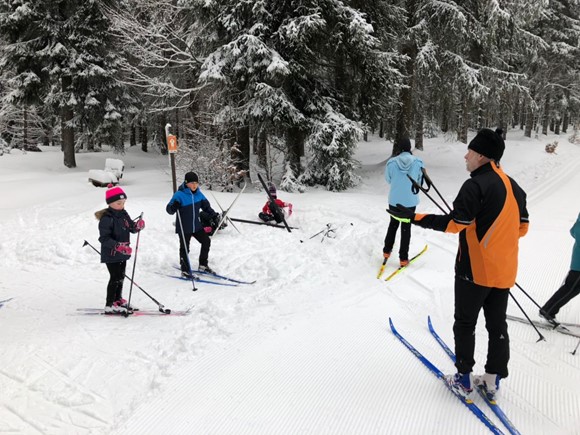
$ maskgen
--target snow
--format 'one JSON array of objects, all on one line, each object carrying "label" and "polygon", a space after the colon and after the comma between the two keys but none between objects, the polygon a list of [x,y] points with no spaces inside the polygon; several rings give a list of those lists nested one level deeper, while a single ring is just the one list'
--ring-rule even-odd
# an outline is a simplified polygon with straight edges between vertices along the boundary
[{"label": "snow", "polygon": [[[106,158],[119,158],[110,152],[76,154],[77,169],[64,168],[60,148],[43,148],[44,153],[11,153],[0,156],[0,302],[10,299],[0,309],[0,433],[31,434],[481,434],[489,432],[390,332],[387,319],[391,316],[401,334],[447,374],[455,368],[430,335],[426,323],[429,314],[442,339],[453,345],[453,268],[457,237],[413,227],[411,253],[429,244],[427,254],[390,282],[376,279],[388,219],[385,211],[388,188],[383,179],[384,164],[392,145],[375,138],[358,149],[362,184],[341,194],[314,187],[303,194],[279,192],[280,199],[295,204],[290,224],[300,228],[294,232],[238,223],[213,237],[209,263],[219,272],[257,283],[235,287],[200,285],[195,293],[189,283],[164,276],[174,272],[178,248],[171,217],[164,210],[172,192],[168,158],[133,147],[123,156],[125,170],[121,185],[129,197],[125,206],[133,218],[143,211],[147,226],[140,236],[134,282],[167,307],[177,310],[193,307],[189,317],[142,316],[130,318],[81,315],[77,307],[103,307],[108,273],[93,250],[83,246],[84,239],[100,249],[94,212],[105,207],[104,189],[91,186],[86,176],[88,169],[103,167]],[[528,193],[531,232],[521,241],[518,282],[540,305],[558,288],[568,270],[573,241],[568,232],[578,214],[580,147],[559,136],[528,140],[517,130],[509,133],[503,167]],[[503,383],[498,402],[523,434],[580,434],[580,354],[570,355],[579,339],[544,330],[542,343],[531,326],[510,322],[511,351],[510,376]],[[439,190],[450,203],[465,179],[465,145],[439,138],[427,140],[420,155]],[[247,188],[230,216],[253,220],[265,201],[264,193]],[[477,329],[476,372],[482,372],[486,351],[486,334],[482,318]],[[579,298],[573,299],[558,315],[562,321],[580,323]],[[158,308],[140,289],[133,286],[132,301],[142,309]],[[516,287],[512,293],[535,320],[538,308]],[[338,228],[334,239],[310,236],[324,229],[329,222]],[[237,193],[212,192],[226,208]],[[424,195],[417,209],[422,212],[438,212]],[[557,154],[545,153],[544,146],[559,139]],[[502,425],[477,397],[476,401],[499,427]],[[509,314],[522,315],[510,301]],[[200,246],[192,242],[194,264]],[[128,296],[130,284],[126,279],[124,297]]]}]

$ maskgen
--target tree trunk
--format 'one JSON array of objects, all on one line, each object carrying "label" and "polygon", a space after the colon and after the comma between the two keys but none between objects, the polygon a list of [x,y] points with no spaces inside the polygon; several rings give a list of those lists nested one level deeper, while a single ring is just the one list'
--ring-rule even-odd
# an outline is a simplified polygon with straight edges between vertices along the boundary
[{"label": "tree trunk", "polygon": [[[400,107],[397,114],[395,138],[394,142],[393,155],[397,155],[400,151],[397,146],[398,143],[401,139],[410,137],[412,115],[412,111],[413,103],[412,105],[413,72],[413,61],[412,59],[406,62],[404,74],[405,72],[407,79],[406,87],[400,91]],[[408,55],[410,53],[404,53]]]},{"label": "tree trunk", "polygon": [[569,114],[567,110],[564,114],[562,125],[562,133],[564,134],[568,133],[567,132],[569,121]]},{"label": "tree trunk", "polygon": [[385,133],[384,132],[384,127],[385,121],[381,119],[380,123],[379,136],[380,138],[384,138]]},{"label": "tree trunk", "polygon": [[148,130],[147,125],[145,121],[142,121],[140,130],[141,138],[140,136],[141,142],[141,148],[143,152],[147,152],[148,150]]},{"label": "tree trunk", "polygon": [[543,116],[542,123],[542,134],[547,135],[548,133],[548,129],[550,118],[549,114],[550,112],[550,95],[547,95],[546,97]]},{"label": "tree trunk", "polygon": [[441,122],[441,131],[446,134],[449,130],[449,109],[446,103],[444,103],[444,105],[442,109]]},{"label": "tree trunk", "polygon": [[162,155],[168,155],[167,140],[165,132],[165,127],[167,123],[167,117],[166,112],[162,112],[158,118],[158,124],[157,129],[160,140],[159,144],[160,146],[160,151]]},{"label": "tree trunk", "polygon": [[238,148],[239,146],[239,152],[235,152],[233,156],[235,160],[235,164],[238,170],[243,170],[249,172],[250,150],[250,130],[248,126],[244,126],[237,129],[236,133]]},{"label": "tree trunk", "polygon": [[267,173],[269,174],[269,170],[267,166],[267,144],[268,136],[266,131],[263,129],[258,132],[257,137],[255,142],[256,144],[256,148],[257,162],[259,167],[267,169]]},{"label": "tree trunk", "polygon": [[23,149],[26,150],[28,149],[28,112],[26,106],[25,106],[23,110]]},{"label": "tree trunk", "polygon": [[558,135],[560,134],[560,130],[561,120],[558,116],[557,118],[553,120],[554,126],[554,132],[557,136]]},{"label": "tree trunk", "polygon": [[297,127],[291,127],[287,130],[286,137],[286,142],[287,148],[286,161],[290,164],[293,173],[296,177],[301,174],[302,170],[300,162],[300,158],[304,153],[304,136],[301,130]]},{"label": "tree trunk", "polygon": [[[74,130],[72,124],[74,113],[70,106],[67,105],[61,108],[61,128],[62,146],[64,157],[64,165],[69,168],[74,168],[76,167],[74,143]],[[64,93],[68,92],[68,89],[72,83],[72,78],[69,76],[63,76],[62,81],[62,90]]]},{"label": "tree trunk", "polygon": [[[401,53],[408,58],[401,73],[405,76],[405,83],[406,87],[401,90],[399,96],[399,108],[396,121],[393,155],[397,155],[400,151],[397,145],[401,138],[410,138],[410,134],[413,115],[413,107],[414,71],[414,66],[418,50],[415,42],[411,37],[404,42]],[[419,6],[417,0],[406,0],[407,22],[407,27],[410,28],[417,24],[415,18],[417,10]]]},{"label": "tree trunk", "polygon": [[462,104],[462,111],[460,120],[458,127],[458,135],[457,139],[462,143],[467,144],[468,135],[469,119],[469,104],[468,97],[465,95]]},{"label": "tree trunk", "polygon": [[533,128],[534,120],[534,116],[533,111],[531,106],[531,102],[527,100],[525,106],[525,127],[524,136],[526,137],[530,137],[531,139],[531,133]]},{"label": "tree trunk", "polygon": [[415,148],[419,150],[423,150],[424,124],[424,119],[423,115],[421,111],[416,111],[415,128]]},{"label": "tree trunk", "polygon": [[136,146],[137,142],[136,135],[137,137],[136,127],[134,123],[133,122],[130,126],[130,145],[131,147]]}]

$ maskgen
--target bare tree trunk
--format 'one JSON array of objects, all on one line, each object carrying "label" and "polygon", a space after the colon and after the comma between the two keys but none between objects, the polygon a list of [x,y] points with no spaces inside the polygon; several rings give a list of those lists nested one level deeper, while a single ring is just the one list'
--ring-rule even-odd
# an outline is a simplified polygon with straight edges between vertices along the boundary
[{"label": "bare tree trunk", "polygon": [[[268,137],[267,133],[265,129],[261,129],[257,135],[256,142],[256,146],[257,162],[260,167],[268,169],[267,166],[267,143]],[[266,172],[269,174],[269,170]]]},{"label": "bare tree trunk", "polygon": [[467,144],[468,135],[469,119],[469,104],[468,97],[464,95],[462,105],[462,111],[460,120],[458,128],[458,135],[457,139],[462,143]]},{"label": "bare tree trunk", "polygon": [[548,133],[548,128],[550,119],[549,115],[550,111],[550,95],[547,95],[546,97],[542,122],[542,134],[547,135]]},{"label": "bare tree trunk", "polygon": [[156,128],[159,139],[159,145],[160,151],[162,155],[167,155],[168,153],[167,140],[165,131],[165,127],[167,123],[167,116],[166,112],[163,112],[158,115],[157,122],[157,128]]},{"label": "bare tree trunk", "polygon": [[[64,165],[69,168],[75,168],[76,166],[74,143],[74,132],[72,124],[74,113],[70,106],[67,105],[61,108],[61,128],[62,146],[64,157]],[[67,92],[72,82],[72,78],[69,76],[63,76],[62,81],[62,88],[63,92]]]},{"label": "bare tree trunk", "polygon": [[419,150],[423,150],[424,126],[424,119],[422,111],[417,111],[415,115],[415,148]]},{"label": "bare tree trunk", "polygon": [[559,116],[554,120],[553,119],[554,125],[554,133],[557,135],[561,134],[560,133],[561,119]]},{"label": "bare tree trunk", "polygon": [[564,114],[562,125],[562,133],[564,134],[568,133],[567,132],[569,121],[569,114],[567,110]]},{"label": "bare tree trunk", "polygon": [[385,133],[384,132],[384,127],[385,121],[381,119],[380,123],[379,136],[380,138],[384,138]]},{"label": "bare tree trunk", "polygon": [[145,121],[142,121],[141,127],[140,130],[141,138],[140,136],[141,142],[141,148],[143,152],[147,152],[148,150],[148,130],[147,125]]},{"label": "bare tree trunk", "polygon": [[300,161],[300,157],[304,155],[304,135],[298,127],[290,127],[287,131],[286,136],[287,152],[286,156],[286,160],[290,165],[293,173],[296,177],[300,175],[302,171]]},{"label": "bare tree trunk", "polygon": [[28,149],[28,111],[26,105],[23,110],[23,149],[26,150]]},{"label": "bare tree trunk", "polygon": [[534,121],[533,118],[534,118],[532,110],[529,104],[527,104],[526,107],[526,116],[525,127],[524,136],[527,137],[531,137],[531,133],[533,128]]},{"label": "bare tree trunk", "polygon": [[449,109],[446,103],[444,103],[444,105],[442,109],[441,122],[441,131],[446,134],[449,130]]},{"label": "bare tree trunk", "polygon": [[236,166],[238,171],[243,170],[249,172],[250,150],[250,132],[249,126],[244,126],[236,130],[237,143],[239,146],[239,153],[235,153]]},{"label": "bare tree trunk", "polygon": [[134,123],[133,122],[130,126],[130,147],[136,146],[137,142],[137,136],[136,127]]}]

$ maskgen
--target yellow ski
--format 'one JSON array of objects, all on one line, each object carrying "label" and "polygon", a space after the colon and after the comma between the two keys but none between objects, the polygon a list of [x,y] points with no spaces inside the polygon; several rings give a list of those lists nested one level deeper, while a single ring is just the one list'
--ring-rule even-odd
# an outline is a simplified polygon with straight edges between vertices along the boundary
[{"label": "yellow ski", "polygon": [[385,258],[381,266],[377,276],[377,279],[380,279],[385,269],[386,265],[388,259]]},{"label": "yellow ski", "polygon": [[420,252],[410,259],[408,265],[406,266],[401,266],[398,268],[386,278],[385,277],[385,281],[389,281],[390,280],[401,272],[428,250],[428,245],[425,245],[425,246]]}]

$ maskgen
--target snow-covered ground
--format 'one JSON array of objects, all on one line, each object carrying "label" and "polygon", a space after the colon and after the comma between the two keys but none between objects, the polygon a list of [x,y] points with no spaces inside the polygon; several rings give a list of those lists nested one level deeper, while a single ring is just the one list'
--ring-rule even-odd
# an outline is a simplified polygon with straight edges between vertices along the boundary
[{"label": "snow-covered ground", "polygon": [[[452,364],[427,331],[427,315],[448,345],[453,343],[453,267],[457,237],[413,227],[411,253],[429,244],[427,254],[390,282],[376,279],[388,217],[385,211],[388,188],[383,179],[383,167],[392,145],[378,139],[360,145],[362,185],[341,194],[314,188],[303,194],[278,193],[281,199],[294,203],[293,232],[239,223],[240,234],[230,226],[213,238],[209,264],[219,272],[257,283],[230,287],[200,284],[194,293],[190,283],[168,277],[177,261],[178,240],[165,206],[172,193],[168,158],[132,148],[124,156],[102,153],[77,155],[77,169],[64,169],[60,148],[22,155],[16,151],[0,157],[0,394],[0,434],[481,434],[489,432],[391,333],[387,323],[390,316],[402,334],[446,374],[455,371]],[[531,232],[521,241],[518,282],[540,305],[557,289],[568,269],[573,241],[568,232],[579,211],[578,194],[580,183],[580,147],[560,138],[526,139],[518,130],[509,133],[503,167],[528,193]],[[510,377],[503,382],[498,402],[522,434],[580,434],[580,351],[571,355],[579,339],[544,330],[546,341],[536,342],[538,336],[529,325],[510,323],[511,348]],[[126,207],[133,218],[143,211],[147,226],[141,234],[134,282],[173,311],[193,307],[190,316],[109,317],[81,315],[77,307],[104,307],[107,270],[84,240],[99,248],[95,211],[105,207],[103,188],[95,188],[86,180],[89,169],[102,169],[106,158],[123,158],[126,168],[121,184],[128,196]],[[465,145],[439,138],[427,140],[421,157],[438,188],[450,203],[468,174],[464,163]],[[253,220],[265,201],[265,194],[250,187],[237,203],[231,216]],[[484,371],[487,335],[481,318],[477,335],[476,372]],[[561,310],[559,320],[580,323],[580,297]],[[132,299],[142,310],[158,308],[139,288],[133,287]],[[512,293],[535,320],[537,308],[517,287]],[[205,192],[214,206],[212,193],[224,208],[235,198],[235,193]],[[330,223],[337,228],[335,238],[309,238]],[[423,195],[418,212],[438,212],[435,206]],[[559,139],[557,154],[545,153],[544,145]],[[498,426],[503,427],[477,396],[476,401]],[[192,255],[196,259],[199,245],[192,241]],[[522,315],[510,301],[509,313]],[[130,283],[126,281],[124,296],[128,295]]]}]

